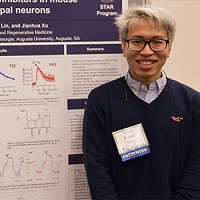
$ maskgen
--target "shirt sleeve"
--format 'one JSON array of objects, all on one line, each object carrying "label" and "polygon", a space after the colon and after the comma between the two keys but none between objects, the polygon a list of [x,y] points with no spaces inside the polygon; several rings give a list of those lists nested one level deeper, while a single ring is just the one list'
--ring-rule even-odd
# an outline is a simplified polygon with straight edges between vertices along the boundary
[{"label": "shirt sleeve", "polygon": [[197,113],[196,111],[192,120],[191,134],[188,148],[187,153],[186,161],[183,170],[180,180],[178,184],[174,198],[175,199],[187,199],[194,200],[200,199],[200,106],[198,106]]},{"label": "shirt sleeve", "polygon": [[84,115],[83,130],[83,151],[84,163],[85,167],[92,199],[103,199],[101,200],[110,199],[115,200],[119,199],[114,185],[112,181],[110,170],[110,164],[109,160],[108,145],[106,138],[106,132],[105,121],[106,117],[104,112],[97,98],[90,94],[88,98]]}]

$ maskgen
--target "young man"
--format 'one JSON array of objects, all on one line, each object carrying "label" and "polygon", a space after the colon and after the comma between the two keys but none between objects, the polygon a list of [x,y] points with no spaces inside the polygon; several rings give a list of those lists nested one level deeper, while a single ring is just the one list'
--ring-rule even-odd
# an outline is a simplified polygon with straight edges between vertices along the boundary
[{"label": "young man", "polygon": [[176,81],[166,77],[162,72],[162,68],[170,54],[175,32],[175,21],[169,12],[162,8],[151,6],[143,7],[131,7],[123,14],[116,19],[116,24],[119,30],[120,38],[122,42],[122,52],[129,66],[129,70],[126,76],[105,84],[91,91],[89,95],[85,111],[83,133],[83,149],[85,166],[92,198],[105,200],[110,199],[200,199],[200,93]]}]

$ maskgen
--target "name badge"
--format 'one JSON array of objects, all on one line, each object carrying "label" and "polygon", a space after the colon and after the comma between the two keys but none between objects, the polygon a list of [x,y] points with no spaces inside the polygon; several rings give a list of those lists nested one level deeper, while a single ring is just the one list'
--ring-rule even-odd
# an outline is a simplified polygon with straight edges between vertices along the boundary
[{"label": "name badge", "polygon": [[127,128],[126,128],[113,132],[112,133],[117,148],[123,162],[140,156],[150,153],[149,145],[145,132],[141,123]]}]

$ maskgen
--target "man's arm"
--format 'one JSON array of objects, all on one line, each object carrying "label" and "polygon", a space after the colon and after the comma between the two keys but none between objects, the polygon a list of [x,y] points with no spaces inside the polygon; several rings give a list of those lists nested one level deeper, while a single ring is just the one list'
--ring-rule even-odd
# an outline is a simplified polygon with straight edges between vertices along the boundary
[{"label": "man's arm", "polygon": [[97,99],[96,99],[90,94],[87,102],[84,116],[83,131],[83,149],[84,161],[86,172],[91,193],[92,199],[104,199],[102,200],[109,199],[119,199],[110,175],[111,173],[108,150],[108,144],[106,139],[105,114],[102,109]]},{"label": "man's arm", "polygon": [[200,198],[200,106],[199,106],[197,111],[192,120],[193,120],[191,129],[192,129],[188,150],[186,161],[180,180],[178,184],[174,199],[188,199],[193,200],[191,199],[199,200]]}]

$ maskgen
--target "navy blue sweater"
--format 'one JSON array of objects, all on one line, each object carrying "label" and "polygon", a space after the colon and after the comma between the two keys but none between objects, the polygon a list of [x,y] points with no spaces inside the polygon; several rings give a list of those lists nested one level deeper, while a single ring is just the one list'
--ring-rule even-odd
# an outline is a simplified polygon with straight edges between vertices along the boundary
[{"label": "navy blue sweater", "polygon": [[[200,199],[200,93],[176,81],[167,78],[167,84],[159,96],[152,102],[148,104],[135,96],[127,85],[123,77],[105,84],[91,91],[88,98],[84,115],[83,134],[83,146],[84,162],[85,166],[92,198],[105,200],[108,199]],[[134,125],[142,123],[150,145],[151,153],[123,162],[122,162],[117,150],[112,134],[112,132]],[[174,120],[172,117],[182,117],[181,121]]]}]

